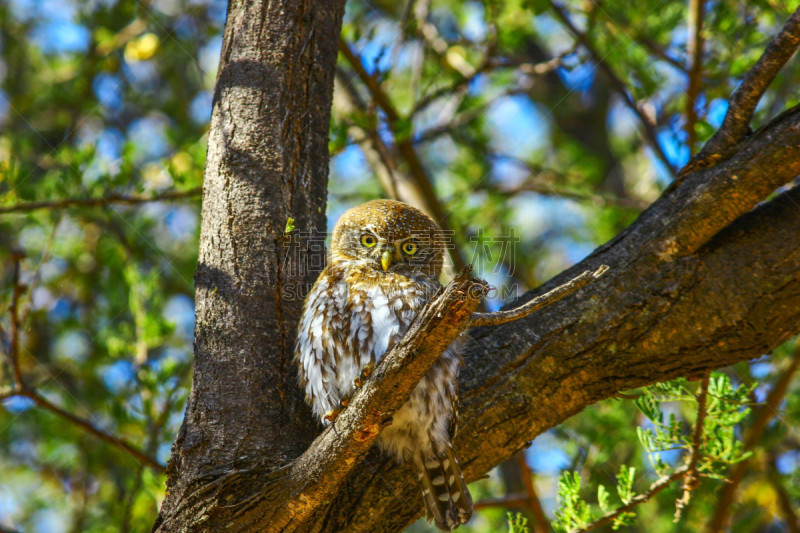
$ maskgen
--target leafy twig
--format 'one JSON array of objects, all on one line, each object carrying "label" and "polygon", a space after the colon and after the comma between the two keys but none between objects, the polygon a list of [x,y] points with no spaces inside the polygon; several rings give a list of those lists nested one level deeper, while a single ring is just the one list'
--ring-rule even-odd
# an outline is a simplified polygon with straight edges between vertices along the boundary
[{"label": "leafy twig", "polygon": [[676,510],[674,518],[675,522],[679,521],[681,516],[682,511],[689,503],[691,496],[691,492],[699,485],[699,476],[697,468],[700,454],[700,450],[703,440],[703,427],[707,412],[707,404],[710,375],[708,371],[702,379],[698,393],[698,406],[697,417],[687,472],[684,478],[683,491],[682,498],[676,502]]},{"label": "leafy twig", "polygon": [[637,506],[648,501],[675,481],[683,477],[688,472],[689,466],[682,466],[674,471],[671,475],[662,478],[654,483],[647,492],[638,495],[632,498],[629,503],[605,515],[577,532],[578,533],[584,533],[611,522],[616,518],[624,513],[628,512]]}]

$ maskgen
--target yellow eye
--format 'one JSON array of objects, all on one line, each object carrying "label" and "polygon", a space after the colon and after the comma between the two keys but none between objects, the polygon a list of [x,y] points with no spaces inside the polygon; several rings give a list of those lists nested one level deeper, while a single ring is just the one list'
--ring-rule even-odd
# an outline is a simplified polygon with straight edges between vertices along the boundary
[{"label": "yellow eye", "polygon": [[415,243],[411,242],[406,242],[402,247],[403,252],[408,255],[410,256],[416,254],[418,250],[418,246]]},{"label": "yellow eye", "polygon": [[369,248],[374,247],[377,243],[375,237],[369,234],[365,234],[361,236],[361,244],[365,247]]}]

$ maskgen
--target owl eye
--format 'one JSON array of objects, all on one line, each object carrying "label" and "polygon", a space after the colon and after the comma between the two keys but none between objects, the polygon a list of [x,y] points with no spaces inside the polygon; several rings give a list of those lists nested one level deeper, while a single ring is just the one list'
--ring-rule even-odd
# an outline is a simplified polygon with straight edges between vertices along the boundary
[{"label": "owl eye", "polygon": [[418,246],[415,243],[411,242],[406,242],[402,247],[403,252],[408,255],[410,256],[416,254],[418,250]]},{"label": "owl eye", "polygon": [[362,234],[360,241],[363,246],[369,248],[374,247],[377,243],[375,237],[369,234],[364,234],[363,236]]}]

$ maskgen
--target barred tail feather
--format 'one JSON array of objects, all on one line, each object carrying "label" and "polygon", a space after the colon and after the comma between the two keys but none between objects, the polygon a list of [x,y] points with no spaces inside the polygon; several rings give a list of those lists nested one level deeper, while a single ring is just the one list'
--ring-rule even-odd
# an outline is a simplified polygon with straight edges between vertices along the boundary
[{"label": "barred tail feather", "polygon": [[443,531],[450,531],[468,522],[472,515],[472,500],[453,452],[452,447],[448,444],[444,454],[439,457],[429,456],[424,458],[418,454],[415,461],[418,469],[418,476],[422,484],[423,499],[426,507],[428,519],[433,521],[437,528]]}]

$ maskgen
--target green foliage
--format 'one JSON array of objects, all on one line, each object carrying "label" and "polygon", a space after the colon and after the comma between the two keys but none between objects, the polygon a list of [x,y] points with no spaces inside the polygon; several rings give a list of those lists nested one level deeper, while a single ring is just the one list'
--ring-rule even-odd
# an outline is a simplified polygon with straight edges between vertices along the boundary
[{"label": "green foliage", "polygon": [[507,513],[508,521],[508,527],[509,533],[529,533],[528,523],[528,519],[524,517],[521,513]]},{"label": "green foliage", "polygon": [[[709,382],[701,442],[697,464],[698,471],[705,477],[723,480],[730,465],[748,458],[752,454],[743,450],[741,441],[735,429],[749,414],[750,396],[757,383],[734,385],[727,374],[714,373]],[[640,442],[650,459],[650,465],[659,477],[669,476],[672,467],[661,459],[660,452],[683,450],[687,458],[694,445],[694,432],[672,412],[665,416],[665,407],[673,408],[676,402],[683,402],[696,411],[699,406],[698,394],[690,390],[689,384],[685,379],[659,383],[641,390],[634,403],[639,412],[649,420],[651,427],[636,426],[636,431]],[[616,479],[616,491],[620,504],[612,505],[610,492],[604,484],[597,485],[597,503],[599,514],[581,495],[581,478],[578,472],[563,472],[559,481],[559,506],[553,526],[556,531],[567,533],[580,530],[601,517],[631,503],[635,496],[636,466],[621,464]],[[615,517],[612,524],[613,529],[635,524],[635,512],[626,511]]]},{"label": "green foliage", "polygon": [[586,527],[590,522],[592,517],[590,507],[580,496],[581,482],[581,475],[577,472],[564,472],[559,480],[558,487],[558,495],[560,504],[560,508],[556,513],[556,521],[552,524],[556,532],[571,532]]}]

